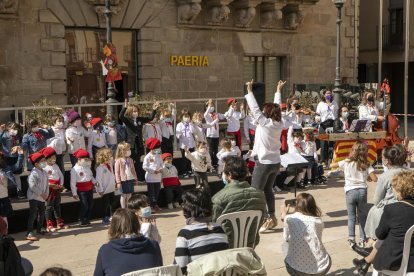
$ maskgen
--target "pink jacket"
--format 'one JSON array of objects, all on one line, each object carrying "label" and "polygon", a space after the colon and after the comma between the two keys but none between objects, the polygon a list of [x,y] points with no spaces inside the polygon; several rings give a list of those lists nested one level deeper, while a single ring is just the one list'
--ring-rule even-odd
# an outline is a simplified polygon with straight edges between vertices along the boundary
[{"label": "pink jacket", "polygon": [[116,183],[121,183],[121,181],[123,181],[127,180],[126,178],[125,165],[126,167],[126,163],[134,176],[136,180],[137,178],[137,176],[134,165],[134,161],[129,157],[125,159],[117,159],[115,162],[115,175]]}]

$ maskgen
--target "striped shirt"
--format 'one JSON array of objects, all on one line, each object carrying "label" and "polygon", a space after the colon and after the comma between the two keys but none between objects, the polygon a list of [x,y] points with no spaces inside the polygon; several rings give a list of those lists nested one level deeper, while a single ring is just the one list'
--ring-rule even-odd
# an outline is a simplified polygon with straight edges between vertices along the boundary
[{"label": "striped shirt", "polygon": [[229,248],[228,239],[221,226],[217,224],[211,223],[212,229],[208,228],[206,223],[194,223],[196,224],[187,225],[183,228],[182,228],[178,234],[176,242],[175,259],[175,263],[179,265],[185,273],[187,264],[198,258],[210,253],[227,249]]}]

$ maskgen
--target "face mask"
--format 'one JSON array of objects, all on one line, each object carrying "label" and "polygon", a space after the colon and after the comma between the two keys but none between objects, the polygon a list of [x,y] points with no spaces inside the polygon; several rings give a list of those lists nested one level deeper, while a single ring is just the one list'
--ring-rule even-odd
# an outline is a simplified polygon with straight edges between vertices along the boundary
[{"label": "face mask", "polygon": [[383,171],[384,172],[385,172],[389,170],[387,166],[383,164],[382,163]]},{"label": "face mask", "polygon": [[113,127],[115,124],[115,122],[111,121],[112,122],[108,122],[108,126],[111,127]]},{"label": "face mask", "polygon": [[79,127],[81,124],[81,120],[77,120],[72,124],[76,127]]},{"label": "face mask", "polygon": [[172,119],[169,117],[167,117],[163,119],[165,120],[163,121],[168,122],[172,122]]},{"label": "face mask", "polygon": [[214,112],[215,110],[215,108],[214,107],[210,107],[210,112]]},{"label": "face mask", "polygon": [[64,125],[63,122],[56,122],[55,126],[58,128],[63,128]]},{"label": "face mask", "polygon": [[86,118],[89,122],[92,118],[92,116],[88,115],[87,114]]},{"label": "face mask", "polygon": [[374,97],[372,96],[368,96],[367,99],[367,101],[372,102],[374,102]]},{"label": "face mask", "polygon": [[126,158],[127,157],[130,157],[131,155],[131,150],[127,150],[125,153]]},{"label": "face mask", "polygon": [[198,149],[198,152],[202,154],[205,154],[207,150],[205,149],[207,148],[202,148]]},{"label": "face mask", "polygon": [[38,132],[39,131],[39,127],[34,127],[33,129],[32,127],[32,132]]},{"label": "face mask", "polygon": [[183,122],[188,123],[190,122],[190,118],[186,117],[184,117],[183,120]]},{"label": "face mask", "polygon": [[80,166],[87,168],[89,168],[91,165],[91,161],[85,160],[80,160]]},{"label": "face mask", "polygon": [[134,112],[133,111],[132,116],[134,119],[138,118],[138,114],[139,116],[138,112]]},{"label": "face mask", "polygon": [[9,132],[11,136],[16,136],[18,133],[18,131],[13,129],[9,131]]},{"label": "face mask", "polygon": [[141,207],[140,210],[140,216],[143,218],[147,218],[151,217],[151,207],[149,206],[145,207]]},{"label": "face mask", "polygon": [[343,112],[342,114],[343,118],[347,118],[349,114],[347,113],[349,112]]},{"label": "face mask", "polygon": [[39,165],[41,169],[45,168],[46,166],[46,162],[40,162]]},{"label": "face mask", "polygon": [[159,155],[157,154],[161,154],[161,149],[155,149],[154,148],[153,153]]},{"label": "face mask", "polygon": [[331,95],[327,95],[326,94],[325,99],[330,102],[333,100],[333,96]]},{"label": "face mask", "polygon": [[236,141],[233,141],[232,139],[231,144],[232,147],[236,146]]},{"label": "face mask", "polygon": [[229,184],[228,179],[227,181],[226,176],[223,172],[222,176],[222,180],[225,186]]}]

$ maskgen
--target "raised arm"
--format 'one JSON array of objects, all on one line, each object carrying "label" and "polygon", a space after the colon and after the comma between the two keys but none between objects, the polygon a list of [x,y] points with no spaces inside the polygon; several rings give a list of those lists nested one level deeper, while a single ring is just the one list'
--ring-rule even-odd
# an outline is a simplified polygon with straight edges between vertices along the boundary
[{"label": "raised arm", "polygon": [[282,80],[279,80],[277,84],[276,91],[274,97],[274,103],[279,104],[279,106],[282,102],[282,100],[281,91],[286,82],[287,81],[283,82]]}]

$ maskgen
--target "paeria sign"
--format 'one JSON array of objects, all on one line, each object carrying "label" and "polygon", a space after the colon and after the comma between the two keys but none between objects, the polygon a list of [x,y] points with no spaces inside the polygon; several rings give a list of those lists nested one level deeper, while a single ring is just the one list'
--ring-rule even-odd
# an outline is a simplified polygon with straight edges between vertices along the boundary
[{"label": "paeria sign", "polygon": [[208,67],[209,65],[209,60],[207,56],[189,56],[171,55],[170,58],[170,65],[173,66],[197,67]]}]

